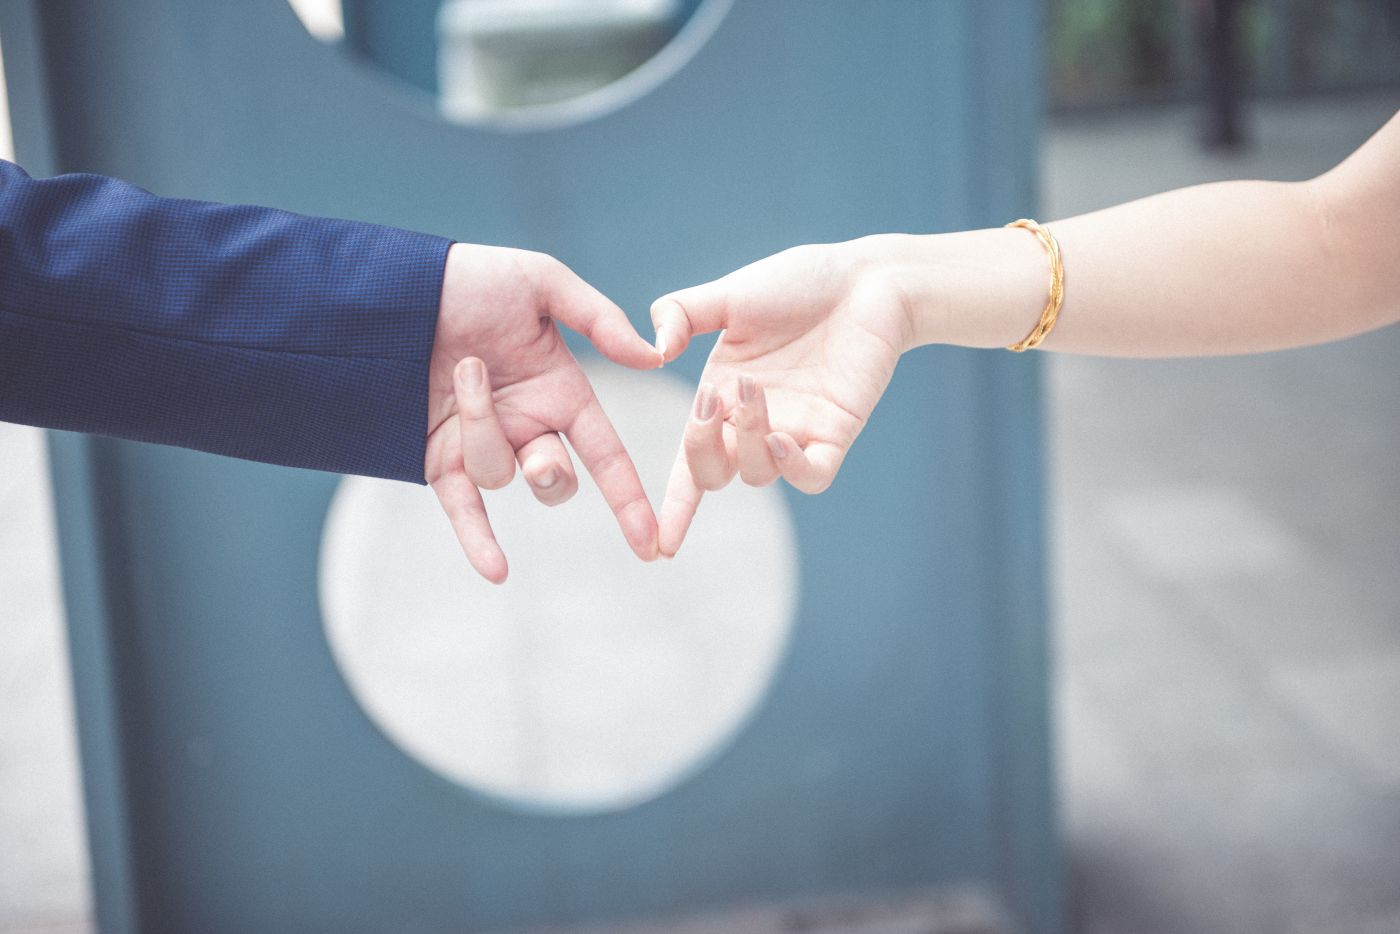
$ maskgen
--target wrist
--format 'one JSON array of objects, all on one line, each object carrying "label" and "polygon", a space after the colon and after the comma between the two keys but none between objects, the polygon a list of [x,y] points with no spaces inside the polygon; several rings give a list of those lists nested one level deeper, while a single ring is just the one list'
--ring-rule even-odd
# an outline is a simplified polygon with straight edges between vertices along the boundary
[{"label": "wrist", "polygon": [[1005,347],[1023,339],[1037,321],[1047,296],[1048,270],[1046,254],[1035,237],[1019,229],[993,228],[935,235],[889,234],[860,240],[869,255],[867,274],[879,276],[890,284],[905,318],[909,342],[905,350],[934,343],[985,348]]},{"label": "wrist", "polygon": [[452,388],[453,373],[458,360],[455,336],[460,326],[458,317],[467,283],[464,267],[472,245],[454,242],[448,248],[444,261],[432,346],[429,356],[428,391],[428,428],[429,434],[450,417],[455,409],[455,398]]}]

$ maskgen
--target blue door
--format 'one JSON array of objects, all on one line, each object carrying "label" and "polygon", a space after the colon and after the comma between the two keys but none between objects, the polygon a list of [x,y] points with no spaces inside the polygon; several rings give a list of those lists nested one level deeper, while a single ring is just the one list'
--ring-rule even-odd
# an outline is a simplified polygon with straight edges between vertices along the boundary
[{"label": "blue door", "polygon": [[[818,498],[775,492],[792,527],[796,591],[785,654],[741,729],[680,779],[633,804],[589,814],[524,808],[442,777],[380,730],[351,691],[327,641],[320,584],[323,533],[340,478],[95,437],[54,436],[52,450],[98,911],[103,931],[462,931],[670,916],[740,904],[972,884],[1026,931],[1060,931],[1060,875],[1051,800],[1037,366],[1030,356],[938,349],[909,356],[833,490]],[[989,225],[1031,213],[1038,113],[1038,5],[1032,0],[704,0],[649,82],[589,113],[521,128],[446,123],[428,103],[306,35],[283,0],[6,0],[0,18],[20,158],[35,175],[88,170],[122,177],[165,195],[273,204],[307,213],[351,217],[555,253],[631,312],[644,334],[650,298],[800,242]],[[704,355],[696,349],[676,369],[693,381]]]}]

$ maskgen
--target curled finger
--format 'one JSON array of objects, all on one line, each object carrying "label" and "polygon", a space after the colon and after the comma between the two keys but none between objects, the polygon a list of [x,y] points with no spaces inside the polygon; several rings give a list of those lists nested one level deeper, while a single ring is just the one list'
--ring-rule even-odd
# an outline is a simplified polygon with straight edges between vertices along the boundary
[{"label": "curled finger", "polygon": [[765,396],[762,387],[750,376],[740,375],[738,389],[738,404],[735,411],[737,464],[740,476],[745,483],[752,486],[766,486],[780,475],[766,437],[771,433]]},{"label": "curled finger", "polygon": [[578,482],[570,455],[561,437],[556,432],[547,432],[522,446],[516,453],[521,468],[521,472],[536,498],[542,503],[549,506],[559,505],[570,499],[577,490]]},{"label": "curled finger", "polygon": [[683,447],[687,463],[696,484],[702,490],[716,491],[727,485],[736,472],[736,459],[729,450],[730,444],[724,432],[725,423],[719,394],[714,384],[706,382],[699,387],[683,441]]},{"label": "curled finger", "polygon": [[815,494],[825,491],[833,481],[846,454],[843,448],[828,442],[812,442],[805,449],[799,446],[791,436],[782,432],[775,432],[768,435],[767,441],[775,463],[784,479],[794,487],[804,493]]}]

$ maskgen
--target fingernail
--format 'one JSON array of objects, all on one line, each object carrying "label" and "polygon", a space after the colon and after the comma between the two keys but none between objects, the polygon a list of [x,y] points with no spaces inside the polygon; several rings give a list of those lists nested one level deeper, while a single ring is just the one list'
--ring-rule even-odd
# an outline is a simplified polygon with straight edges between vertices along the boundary
[{"label": "fingernail", "polygon": [[466,387],[471,390],[479,390],[484,387],[485,379],[485,367],[481,360],[474,358],[468,358],[465,364],[464,382]]},{"label": "fingernail", "polygon": [[658,329],[656,333],[656,338],[655,347],[657,351],[662,357],[664,362],[668,347],[667,339],[664,330]]},{"label": "fingernail", "polygon": [[697,398],[695,409],[695,417],[700,421],[707,421],[716,414],[717,402],[715,387],[708,382],[701,385]]},{"label": "fingernail", "polygon": [[781,439],[775,435],[769,435],[766,440],[773,457],[778,460],[784,459],[787,455],[787,450],[785,445]]},{"label": "fingernail", "polygon": [[741,404],[747,404],[753,401],[756,394],[756,384],[753,378],[746,375],[741,375],[739,382],[739,399]]},{"label": "fingernail", "polygon": [[553,487],[558,480],[558,470],[551,468],[536,478],[535,485],[538,489],[546,490]]}]

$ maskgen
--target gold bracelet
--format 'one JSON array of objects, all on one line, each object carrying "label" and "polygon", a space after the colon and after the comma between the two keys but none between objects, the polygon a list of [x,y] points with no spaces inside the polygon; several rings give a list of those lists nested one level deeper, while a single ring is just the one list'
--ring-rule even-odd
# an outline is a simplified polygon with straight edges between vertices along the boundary
[{"label": "gold bracelet", "polygon": [[1009,228],[1023,228],[1032,232],[1042,243],[1050,257],[1051,273],[1049,297],[1037,324],[1027,337],[1018,343],[1011,345],[1005,349],[1018,353],[1035,348],[1046,338],[1055,325],[1064,300],[1064,267],[1058,242],[1048,228],[1032,219],[1019,219],[1005,226]]}]

